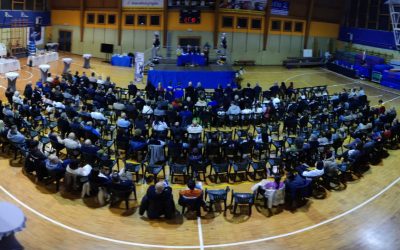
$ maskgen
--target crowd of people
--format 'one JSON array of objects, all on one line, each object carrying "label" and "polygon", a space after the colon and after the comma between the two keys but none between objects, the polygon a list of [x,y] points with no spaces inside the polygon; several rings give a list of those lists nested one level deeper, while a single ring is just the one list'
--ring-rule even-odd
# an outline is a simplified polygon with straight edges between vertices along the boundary
[{"label": "crowd of people", "polygon": [[[185,89],[179,84],[164,89],[161,83],[156,86],[150,82],[140,91],[132,81],[126,89],[117,87],[108,76],[105,80],[93,73],[89,76],[78,72],[73,75],[69,72],[60,77],[49,74],[46,83],[27,84],[22,96],[19,92],[9,88],[6,92],[8,103],[0,102],[0,135],[2,146],[21,154],[25,161],[24,171],[35,174],[37,181],[46,183],[63,180],[67,190],[80,190],[83,197],[96,194],[101,205],[108,201],[113,204],[118,200],[127,200],[136,187],[128,160],[133,160],[143,165],[142,174],[144,178],[152,179],[157,183],[149,188],[141,203],[140,214],[147,212],[148,218],[173,217],[175,213],[175,205],[167,176],[164,172],[164,181],[158,181],[159,173],[167,164],[172,173],[174,164],[185,164],[184,172],[189,176],[188,189],[180,192],[179,204],[190,207],[199,213],[201,207],[206,210],[202,187],[195,180],[210,172],[203,181],[217,181],[219,175],[224,174],[220,166],[224,164],[230,166],[225,172],[228,182],[237,180],[237,174],[243,172],[252,179],[274,177],[274,182],[265,179],[252,188],[253,192],[262,194],[268,202],[268,208],[287,202],[291,206],[296,206],[298,199],[308,195],[322,182],[328,189],[349,171],[357,171],[370,163],[375,163],[385,156],[386,148],[398,145],[400,126],[394,109],[387,110],[381,100],[377,106],[371,106],[363,89],[347,89],[330,95],[325,87],[295,89],[293,83],[276,83],[268,89],[262,89],[258,84],[235,88],[229,85],[224,88],[219,86],[212,92],[206,91],[199,82],[195,87],[190,81]],[[306,188],[310,192],[298,192]],[[125,166],[119,168],[121,161]]]}]

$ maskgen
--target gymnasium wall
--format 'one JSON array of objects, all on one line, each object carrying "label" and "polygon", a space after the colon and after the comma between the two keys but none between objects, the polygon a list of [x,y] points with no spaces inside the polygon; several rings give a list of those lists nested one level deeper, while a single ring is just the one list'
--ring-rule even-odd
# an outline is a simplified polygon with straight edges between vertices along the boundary
[{"label": "gymnasium wall", "polygon": [[[264,30],[264,14],[260,12],[247,13],[228,10],[223,10],[220,14],[218,40],[224,31],[228,37],[228,51],[232,60],[255,60],[258,65],[278,65],[289,56],[301,56],[304,44],[306,22],[304,6],[294,7],[292,11],[296,14],[285,17],[272,15],[270,25],[266,51],[263,50]],[[110,10],[100,9],[92,9],[85,12],[83,43],[80,39],[80,10],[52,10],[52,22],[51,37],[53,41],[57,41],[59,30],[69,30],[73,32],[72,52],[77,54],[90,53],[96,57],[105,58],[106,54],[100,53],[100,43],[114,43],[115,53],[124,53],[147,50],[151,49],[154,31],[159,31],[162,38],[163,20],[163,10],[158,9],[124,9],[122,15],[122,31],[121,46],[118,46],[118,19],[113,25],[103,24],[87,24],[87,13],[113,15],[118,18],[117,11],[111,8]],[[206,41],[213,46],[215,15],[213,11],[202,11],[200,24],[179,24],[179,10],[169,10],[167,21],[168,34],[167,43],[172,47],[171,52],[173,56],[180,37],[200,37],[203,45]],[[311,22],[308,48],[313,49],[318,53],[333,49],[339,32],[339,25],[338,20],[327,19],[323,20],[316,19]],[[150,15],[160,15],[160,24],[155,26],[151,25],[138,25],[136,19],[134,25],[125,25],[125,15],[147,15],[149,20]],[[233,18],[235,24],[230,28],[222,28],[222,16],[229,16]],[[241,17],[246,17],[250,21],[247,28],[237,27],[237,19]],[[252,29],[250,23],[252,19],[261,19],[261,29]],[[272,20],[280,20],[282,24],[281,30],[272,30]],[[297,21],[303,23],[303,28],[301,32],[295,32],[294,25]],[[285,21],[292,22],[292,30],[284,31],[284,26]],[[166,56],[167,49],[162,48],[161,53]]]}]

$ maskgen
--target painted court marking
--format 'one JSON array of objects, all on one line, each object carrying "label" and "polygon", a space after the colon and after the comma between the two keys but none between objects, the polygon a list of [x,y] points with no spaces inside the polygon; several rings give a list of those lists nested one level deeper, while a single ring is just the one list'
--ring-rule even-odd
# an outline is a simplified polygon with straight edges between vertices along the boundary
[{"label": "painted court marking", "polygon": [[[330,223],[358,210],[375,200],[386,192],[400,181],[400,177],[392,182],[381,191],[365,201],[353,208],[331,218],[313,225],[291,232],[267,237],[254,240],[242,241],[224,244],[204,245],[203,233],[202,232],[201,218],[199,216],[197,219],[198,234],[199,240],[199,245],[183,246],[162,245],[139,243],[114,239],[97,235],[74,228],[57,221],[47,216],[32,208],[20,200],[3,187],[0,184],[0,189],[8,196],[23,207],[39,217],[53,224],[62,228],[84,236],[113,243],[139,247],[174,249],[195,249],[216,248],[231,247],[241,245],[245,245],[258,243],[286,237],[309,231],[324,225]],[[333,85],[338,86],[358,83],[363,84],[398,96],[385,102],[385,103],[400,99],[400,94],[387,90],[375,87],[375,86],[360,82],[354,82],[345,84]],[[320,72],[306,73],[291,77],[285,81],[304,75],[315,74],[331,73],[353,81],[355,80],[327,70],[325,70],[328,72]]]},{"label": "painted court marking", "polygon": [[263,242],[286,237],[290,236],[311,230],[319,227],[339,219],[365,206],[373,201],[379,197],[395,185],[400,181],[400,176],[378,193],[362,203],[351,209],[331,218],[316,224],[291,232],[268,237],[252,240],[235,242],[231,243],[210,245],[204,245],[203,241],[203,237],[201,224],[201,220],[199,217],[197,220],[200,245],[196,246],[180,246],[162,245],[150,244],[138,243],[114,239],[106,237],[100,236],[90,233],[68,226],[49,217],[30,207],[16,197],[8,191],[2,186],[0,186],[0,189],[7,195],[23,207],[36,215],[41,218],[60,227],[73,232],[92,238],[99,240],[102,240],[114,243],[125,245],[144,247],[155,248],[182,249],[195,249],[216,248],[229,247],[241,245],[245,245]]},{"label": "painted court marking", "polygon": [[204,246],[203,235],[202,231],[201,218],[199,217],[197,217],[197,221],[198,229],[199,239],[200,249],[203,250],[204,250]]}]

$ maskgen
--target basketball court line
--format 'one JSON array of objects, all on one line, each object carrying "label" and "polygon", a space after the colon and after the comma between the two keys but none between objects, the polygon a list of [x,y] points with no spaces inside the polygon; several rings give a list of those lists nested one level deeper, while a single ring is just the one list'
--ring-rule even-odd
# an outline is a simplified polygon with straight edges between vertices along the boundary
[{"label": "basketball court line", "polygon": [[231,243],[207,245],[202,244],[203,238],[201,223],[201,219],[197,218],[200,245],[182,246],[163,245],[139,243],[114,239],[97,235],[80,230],[69,226],[50,218],[27,205],[12,194],[2,186],[0,184],[0,189],[8,196],[23,207],[39,217],[49,222],[67,230],[92,238],[99,240],[102,240],[118,244],[142,247],[155,248],[178,249],[194,249],[217,248],[230,247],[242,245],[246,245],[258,243],[286,237],[309,231],[344,217],[349,214],[354,212],[365,206],[375,200],[395,185],[400,181],[400,176],[379,192],[370,198],[353,208],[331,218],[313,225],[287,233],[267,237],[254,240],[240,241]]},{"label": "basketball court line", "polygon": [[[334,221],[339,219],[367,205],[379,197],[395,185],[400,181],[400,177],[399,177],[378,193],[362,203],[351,209],[331,218],[316,224],[297,230],[291,232],[254,240],[242,241],[224,244],[204,245],[204,242],[200,217],[197,218],[199,241],[199,246],[179,246],[163,245],[139,243],[119,240],[101,236],[83,231],[69,226],[50,218],[27,205],[5,189],[4,187],[0,185],[0,189],[7,195],[23,207],[39,217],[53,224],[65,229],[94,239],[101,240],[123,245],[127,245],[141,247],[175,249],[194,249],[217,248],[229,247],[241,245],[246,245],[258,243],[291,236],[297,234],[311,230]],[[287,81],[296,77],[304,75],[313,74],[332,73],[347,79],[355,80],[330,71],[322,72],[306,73],[294,76],[285,81]],[[395,93],[387,90],[378,88],[374,86],[360,82],[348,83],[350,84],[359,83],[364,84],[377,89],[385,91],[399,96],[386,102],[390,102],[400,98],[400,94]],[[347,84],[339,84],[342,85],[349,85]]]},{"label": "basketball court line", "polygon": [[[357,82],[360,84],[365,85],[370,87],[373,88],[386,92],[390,93],[394,95],[400,96],[400,93],[397,93],[393,91],[387,90],[389,89],[380,88],[378,87],[365,82],[359,81]],[[346,79],[355,80],[351,78],[340,74],[332,71],[326,70],[328,69],[321,68],[321,70],[328,72],[341,77]]]},{"label": "basketball court line", "polygon": [[204,250],[204,246],[203,235],[202,231],[201,218],[199,217],[197,217],[198,231],[199,236],[200,250]]},{"label": "basketball court line", "polygon": [[327,72],[308,72],[306,73],[300,74],[293,76],[290,77],[283,81],[284,82],[286,82],[295,78],[306,75],[310,75],[321,74],[327,74]]}]

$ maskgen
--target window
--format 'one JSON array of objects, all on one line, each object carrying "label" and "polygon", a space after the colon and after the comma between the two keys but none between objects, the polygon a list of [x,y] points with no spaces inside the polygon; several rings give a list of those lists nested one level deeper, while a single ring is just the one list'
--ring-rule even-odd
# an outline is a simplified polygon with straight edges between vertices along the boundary
[{"label": "window", "polygon": [[292,32],[292,22],[290,21],[285,21],[284,24],[284,31],[287,32]]},{"label": "window", "polygon": [[251,28],[254,29],[261,29],[261,19],[252,19],[251,22]]},{"label": "window", "polygon": [[125,15],[125,25],[134,25],[135,16],[133,15]]},{"label": "window", "polygon": [[24,8],[24,0],[13,0],[13,10],[23,10]]},{"label": "window", "polygon": [[35,3],[35,10],[39,10],[40,11],[48,9],[46,7],[46,0],[36,0]]},{"label": "window", "polygon": [[222,27],[227,28],[232,28],[233,26],[233,17],[229,17],[226,16],[222,17]]},{"label": "window", "polygon": [[248,19],[246,18],[237,18],[237,28],[247,28],[248,26]]},{"label": "window", "polygon": [[147,16],[145,15],[139,15],[138,18],[138,25],[146,25],[147,21]]},{"label": "window", "polygon": [[26,1],[25,4],[25,9],[28,10],[34,10],[34,1]]},{"label": "window", "polygon": [[303,32],[303,22],[295,22],[294,31],[297,32]]},{"label": "window", "polygon": [[105,15],[103,14],[98,14],[97,17],[97,24],[105,24]]},{"label": "window", "polygon": [[159,26],[160,24],[160,16],[158,15],[153,15],[155,16],[150,16],[150,25]]},{"label": "window", "polygon": [[87,15],[87,24],[94,24],[95,22],[95,14],[91,13],[90,13],[88,14]]},{"label": "window", "polygon": [[281,31],[281,21],[279,20],[272,20],[271,25],[271,30],[274,31]]},{"label": "window", "polygon": [[113,13],[112,15],[108,15],[108,24],[115,24],[116,22],[116,17]]},{"label": "window", "polygon": [[4,9],[7,10],[11,10],[12,8],[12,0],[1,0],[1,9],[4,10]]}]

